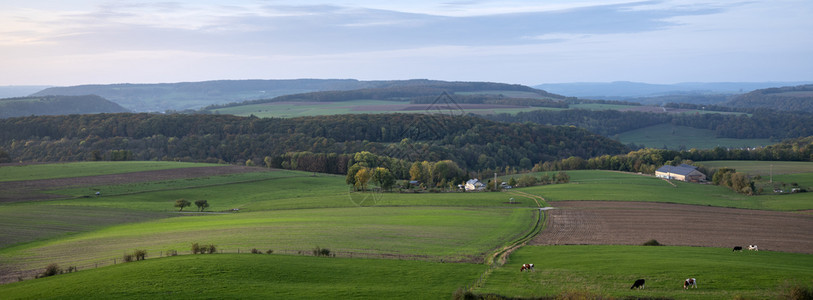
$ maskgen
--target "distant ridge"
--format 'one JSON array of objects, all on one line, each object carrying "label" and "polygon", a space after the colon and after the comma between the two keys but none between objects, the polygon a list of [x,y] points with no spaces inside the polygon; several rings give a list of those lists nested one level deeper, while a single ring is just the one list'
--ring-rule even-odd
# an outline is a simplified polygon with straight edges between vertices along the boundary
[{"label": "distant ridge", "polygon": [[95,95],[84,95],[80,96],[49,96],[12,98],[0,99],[0,118],[28,116],[82,114],[115,113],[128,112],[128,110],[117,104]]},{"label": "distant ridge", "polygon": [[653,84],[637,82],[618,81],[616,82],[592,82],[558,83],[540,84],[532,87],[563,95],[582,98],[616,100],[628,100],[633,98],[686,95],[741,94],[754,90],[775,87],[808,84],[813,82],[710,82],[706,83],[698,82],[690,82],[671,84]]},{"label": "distant ridge", "polygon": [[351,94],[340,95],[342,91],[354,91],[360,95],[367,95],[371,93],[403,94],[409,97],[420,96],[437,96],[442,91],[456,92],[483,91],[514,91],[532,94],[534,98],[564,99],[564,97],[522,85],[487,82],[456,82],[422,79],[378,81],[361,81],[353,79],[293,79],[289,80],[226,80],[195,82],[143,84],[82,85],[78,86],[48,88],[34,94],[34,96],[59,95],[81,95],[92,94],[99,95],[135,112],[152,112],[194,110],[214,105],[230,104],[262,99],[266,101],[270,99],[279,98],[275,101],[285,101],[279,96],[298,95],[290,98],[305,98],[312,99],[328,97],[347,97]]},{"label": "distant ridge", "polygon": [[133,111],[140,112],[161,112],[169,110],[176,111],[201,108],[210,105],[274,97],[282,95],[325,90],[345,90],[369,87],[371,84],[353,79],[292,79],[290,80],[223,80],[196,82],[164,83],[150,84],[131,84],[85,85],[47,88],[31,96],[62,95],[83,95],[92,94],[99,95]]},{"label": "distant ridge", "polygon": [[776,110],[803,112],[813,112],[813,84],[790,86],[774,88],[761,89],[737,96],[724,105],[735,107],[754,108],[768,108]]}]

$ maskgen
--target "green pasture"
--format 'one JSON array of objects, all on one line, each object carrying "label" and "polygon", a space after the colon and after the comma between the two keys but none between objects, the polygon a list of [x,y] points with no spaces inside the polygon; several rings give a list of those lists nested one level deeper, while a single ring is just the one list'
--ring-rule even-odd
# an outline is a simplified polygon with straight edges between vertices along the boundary
[{"label": "green pasture", "polygon": [[35,203],[17,203],[0,205],[0,249],[14,244],[67,236],[81,232],[96,230],[113,225],[150,220],[167,217],[166,214],[111,208],[55,205],[39,205]]},{"label": "green pasture", "polygon": [[813,173],[813,162],[800,162],[778,161],[700,161],[699,163],[709,168],[723,168],[723,167],[736,169],[739,172],[747,173],[750,175],[759,175],[763,177],[768,177],[771,173],[774,175],[793,174],[798,173]]},{"label": "green pasture", "polygon": [[21,270],[43,269],[49,262],[83,267],[112,264],[114,259],[121,260],[122,254],[135,249],[145,249],[154,257],[167,250],[176,250],[181,254],[189,253],[191,243],[216,244],[219,250],[228,253],[245,252],[253,248],[284,253],[308,252],[316,246],[327,248],[341,256],[383,256],[416,260],[482,262],[486,253],[511,242],[528,233],[535,225],[539,216],[537,210],[525,208],[510,209],[496,208],[413,207],[355,207],[347,208],[282,210],[250,213],[200,214],[114,226],[42,241],[19,244],[0,249],[0,265]]},{"label": "green pasture", "polygon": [[632,143],[652,148],[664,148],[676,150],[683,149],[711,149],[715,147],[737,148],[746,147],[754,147],[765,146],[773,144],[769,139],[746,139],[718,138],[712,130],[694,128],[683,126],[677,126],[670,124],[660,124],[629,131],[613,136],[620,142],[626,144]]},{"label": "green pasture", "polygon": [[[515,297],[532,297],[547,296],[576,291],[602,296],[623,297],[665,297],[679,299],[733,299],[741,297],[748,299],[778,299],[784,286],[790,284],[812,285],[813,281],[813,255],[764,251],[754,252],[733,252],[729,249],[718,248],[654,246],[526,246],[513,253],[506,265],[493,271],[482,287],[475,289],[477,293],[492,293]],[[683,279],[696,277],[698,289],[682,290]],[[640,277],[646,280],[645,290],[630,290],[632,283]],[[520,266],[525,263],[534,263],[536,272],[519,272]]]},{"label": "green pasture", "polygon": [[0,292],[4,299],[186,299],[217,298],[226,299],[449,299],[455,290],[475,280],[485,268],[482,264],[423,262],[419,261],[370,259],[326,258],[288,255],[225,254],[189,255],[147,260],[88,270],[41,279],[24,281],[0,286]]},{"label": "green pasture", "polygon": [[65,178],[100,175],[119,174],[146,171],[182,168],[214,166],[224,166],[216,164],[192,163],[166,162],[154,161],[128,161],[124,162],[82,162],[60,163],[44,164],[12,165],[0,166],[0,182],[5,181],[15,181]]},{"label": "green pasture", "polygon": [[[783,195],[769,195],[749,196],[736,193],[726,188],[709,184],[701,184],[678,181],[671,181],[675,186],[663,180],[652,176],[609,171],[585,170],[567,171],[571,178],[570,183],[546,185],[522,188],[516,190],[542,196],[549,201],[582,200],[635,201],[676,203],[698,205],[784,211],[808,210],[813,208],[810,193],[803,193]],[[537,176],[542,173],[533,173]]]}]

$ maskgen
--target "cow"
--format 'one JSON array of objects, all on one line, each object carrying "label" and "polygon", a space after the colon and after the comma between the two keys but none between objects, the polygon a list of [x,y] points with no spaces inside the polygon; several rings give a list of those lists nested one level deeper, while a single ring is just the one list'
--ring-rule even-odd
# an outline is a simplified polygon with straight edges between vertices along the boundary
[{"label": "cow", "polygon": [[687,278],[684,282],[684,289],[687,289],[691,287],[697,288],[696,281],[696,279],[694,278]]},{"label": "cow", "polygon": [[732,251],[732,252],[737,251],[741,251],[744,249],[740,246],[735,246]]},{"label": "cow", "polygon": [[750,250],[754,251],[758,251],[758,246],[756,245],[749,245],[747,249]]},{"label": "cow", "polygon": [[630,289],[636,289],[634,288],[643,289],[645,284],[645,279],[637,279],[634,283]]},{"label": "cow", "polygon": [[534,264],[523,264],[520,270],[521,272],[525,270],[534,271]]}]

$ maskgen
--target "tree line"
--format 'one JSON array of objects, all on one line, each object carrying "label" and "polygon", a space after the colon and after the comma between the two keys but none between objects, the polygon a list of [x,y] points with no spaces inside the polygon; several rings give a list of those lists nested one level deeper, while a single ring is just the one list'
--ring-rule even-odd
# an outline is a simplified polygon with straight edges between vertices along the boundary
[{"label": "tree line", "polygon": [[597,111],[577,109],[558,111],[541,110],[517,113],[516,115],[506,114],[487,115],[483,117],[492,120],[506,122],[532,122],[538,124],[576,126],[606,136],[610,136],[632,130],[665,123],[701,129],[713,130],[717,137],[742,139],[759,138],[769,138],[775,140],[804,137],[813,135],[813,115],[805,113],[781,112],[765,109],[750,110],[750,114],[733,114],[715,113],[693,114],[670,114],[609,110]]},{"label": "tree line", "polygon": [[267,160],[277,166],[339,174],[346,172],[343,155],[366,151],[411,162],[451,160],[466,170],[494,170],[508,166],[527,169],[535,162],[560,159],[573,155],[584,157],[623,153],[629,150],[620,143],[576,127],[496,122],[470,116],[453,116],[414,114],[343,115],[283,119],[228,116],[224,115],[146,114],[146,113],[19,117],[0,120],[0,154],[6,153],[9,161],[151,160],[175,160],[186,161],[261,164]]}]

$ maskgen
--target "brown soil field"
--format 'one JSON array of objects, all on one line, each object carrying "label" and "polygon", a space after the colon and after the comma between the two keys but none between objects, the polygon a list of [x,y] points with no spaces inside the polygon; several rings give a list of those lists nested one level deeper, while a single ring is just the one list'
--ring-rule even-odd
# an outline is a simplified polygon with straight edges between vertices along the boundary
[{"label": "brown soil field", "polygon": [[273,169],[241,166],[214,166],[212,167],[197,167],[160,170],[93,176],[23,181],[0,182],[0,190],[4,191],[0,195],[0,203],[32,201],[64,198],[59,195],[39,193],[40,191],[61,189],[72,187],[133,183],[212,176],[241,173],[269,171]]},{"label": "brown soil field", "polygon": [[598,245],[640,245],[654,238],[662,245],[677,246],[727,247],[741,246],[746,247],[750,244],[757,244],[760,250],[766,250],[813,254],[813,216],[808,214],[675,204],[641,202],[591,201],[558,201],[550,203],[556,209],[546,210],[546,228],[528,244],[537,245],[554,245],[575,244]]}]

